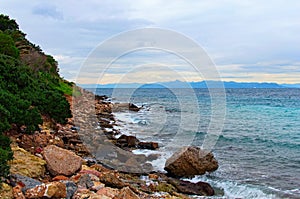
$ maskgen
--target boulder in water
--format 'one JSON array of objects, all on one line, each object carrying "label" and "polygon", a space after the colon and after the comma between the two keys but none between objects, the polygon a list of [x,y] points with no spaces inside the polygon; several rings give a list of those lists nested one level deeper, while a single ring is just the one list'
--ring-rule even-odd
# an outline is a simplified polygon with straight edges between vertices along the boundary
[{"label": "boulder in water", "polygon": [[178,152],[174,154],[166,161],[164,170],[165,169],[170,175],[177,177],[192,177],[196,175],[202,175],[206,173],[207,172],[211,172],[217,170],[218,166],[218,163],[211,152],[208,152],[204,150],[202,150],[198,147],[191,146],[189,147],[185,147],[183,148]]}]

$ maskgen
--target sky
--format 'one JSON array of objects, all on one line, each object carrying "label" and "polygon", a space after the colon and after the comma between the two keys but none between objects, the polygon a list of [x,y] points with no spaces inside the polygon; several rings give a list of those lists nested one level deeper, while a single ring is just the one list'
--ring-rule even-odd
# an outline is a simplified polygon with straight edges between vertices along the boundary
[{"label": "sky", "polygon": [[[92,70],[82,72],[82,69],[99,48],[103,48],[102,44],[130,31],[137,29],[158,28],[181,35],[196,43],[202,49],[213,62],[219,78],[224,81],[257,82],[300,83],[300,0],[274,0],[270,1],[252,0],[171,0],[141,0],[137,1],[129,0],[110,1],[106,0],[87,0],[83,1],[67,0],[32,0],[28,1],[20,0],[0,0],[0,12],[6,14],[17,21],[22,31],[26,33],[29,40],[38,45],[47,53],[53,55],[59,63],[60,74],[68,80],[80,83],[99,83],[134,82],[143,83],[179,80],[192,81],[199,81],[207,79],[200,65],[200,72],[186,60],[180,57],[181,53],[172,53],[159,49],[146,49],[125,53],[104,69],[99,66],[96,60]],[[123,40],[113,44],[110,48],[105,48],[107,56],[115,55],[114,51],[126,48],[131,45],[125,37],[121,37]],[[168,46],[175,46],[180,42],[172,40],[172,36],[165,36],[160,41],[171,41]],[[181,43],[183,51],[193,51],[195,57],[201,59],[202,55],[198,55],[186,45]],[[99,63],[103,65],[107,60],[102,59]],[[103,58],[102,54],[96,54]],[[142,36],[138,33],[136,37]]]}]

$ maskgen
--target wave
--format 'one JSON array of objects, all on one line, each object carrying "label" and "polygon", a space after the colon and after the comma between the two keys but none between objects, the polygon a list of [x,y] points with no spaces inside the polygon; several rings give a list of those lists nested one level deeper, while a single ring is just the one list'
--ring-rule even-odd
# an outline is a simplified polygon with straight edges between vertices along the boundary
[{"label": "wave", "polygon": [[[223,191],[219,191],[222,195],[218,195],[218,192],[216,196],[210,198],[238,198],[257,199],[275,199],[280,198],[277,194],[273,193],[267,193],[272,191],[270,190],[263,190],[266,189],[266,188],[253,185],[249,184],[240,184],[236,182],[226,180],[216,179],[212,179],[206,176],[197,176],[192,179],[184,179],[195,183],[201,181],[207,182],[213,186],[215,190],[219,190],[221,189]],[[202,198],[204,197],[200,197],[197,196],[193,198]]]}]

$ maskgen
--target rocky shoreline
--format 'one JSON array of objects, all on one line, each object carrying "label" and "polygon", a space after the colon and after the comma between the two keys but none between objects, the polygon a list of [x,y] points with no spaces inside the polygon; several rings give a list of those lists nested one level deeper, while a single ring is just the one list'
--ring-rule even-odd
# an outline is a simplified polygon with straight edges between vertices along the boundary
[{"label": "rocky shoreline", "polygon": [[[116,124],[113,112],[126,110],[133,111],[139,111],[139,107],[129,103],[115,104],[107,101],[107,96],[96,96],[82,89],[81,91],[94,99],[91,106],[87,98],[81,96],[74,98],[67,96],[75,117],[69,119],[67,125],[56,124],[50,119],[45,116],[41,130],[31,135],[19,133],[17,128],[13,128],[5,134],[13,140],[12,149],[14,153],[14,159],[10,162],[11,170],[10,178],[3,184],[0,198],[71,198],[76,199],[91,198],[95,199],[99,198],[127,198],[131,199],[146,198],[189,198],[194,195],[203,196],[214,196],[214,190],[209,184],[204,182],[192,183],[188,181],[180,180],[180,177],[190,177],[214,171],[219,167],[212,153],[207,153],[196,147],[185,147],[166,161],[165,169],[168,173],[155,172],[148,161],[158,158],[154,156],[136,155],[130,151],[134,149],[144,149],[155,150],[159,148],[158,142],[142,142],[134,136],[124,135],[114,128]],[[91,112],[95,113],[93,117],[89,116]]]}]

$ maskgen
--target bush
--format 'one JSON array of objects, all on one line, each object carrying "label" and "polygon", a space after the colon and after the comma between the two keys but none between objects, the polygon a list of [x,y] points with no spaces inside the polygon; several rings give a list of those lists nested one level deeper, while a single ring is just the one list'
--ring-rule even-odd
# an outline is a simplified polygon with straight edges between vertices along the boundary
[{"label": "bush", "polygon": [[[9,166],[7,163],[7,161],[11,160],[13,157],[13,153],[10,148],[10,141],[8,137],[4,136],[0,133],[0,184],[2,181],[2,177],[6,178],[8,176],[10,167]],[[1,183],[0,185],[1,187]]]},{"label": "bush", "polygon": [[[46,115],[54,119],[56,122],[65,123],[67,118],[71,117],[70,105],[64,96],[64,93],[70,94],[70,84],[59,77],[57,63],[53,57],[43,53],[40,47],[30,42],[25,38],[26,34],[22,33],[19,29],[18,25],[15,21],[4,15],[0,15],[0,181],[9,174],[9,167],[6,162],[12,158],[12,152],[10,148],[10,139],[6,137],[2,134],[11,127],[12,123],[19,127],[26,126],[26,131],[22,133],[31,133],[38,129],[38,125],[42,123],[41,115]],[[20,49],[22,56],[19,56]]]},{"label": "bush", "polygon": [[14,57],[14,58],[18,58],[19,56],[19,51],[15,45],[14,41],[11,36],[8,35],[4,33],[0,32],[0,53],[3,54]]},{"label": "bush", "polygon": [[4,31],[7,30],[18,30],[19,28],[19,27],[15,20],[8,18],[10,17],[2,14],[0,14],[0,30]]}]

